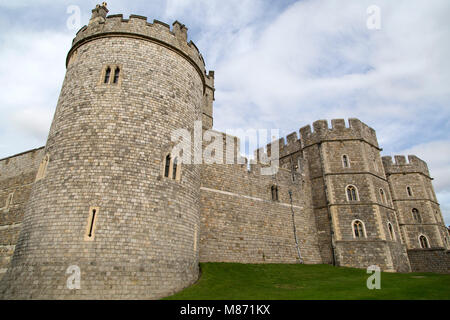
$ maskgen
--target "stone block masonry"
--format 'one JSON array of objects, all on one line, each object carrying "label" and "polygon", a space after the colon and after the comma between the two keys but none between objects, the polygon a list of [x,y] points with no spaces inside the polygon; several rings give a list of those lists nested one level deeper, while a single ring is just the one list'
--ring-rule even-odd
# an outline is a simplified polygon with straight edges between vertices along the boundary
[{"label": "stone block masonry", "polygon": [[[181,128],[192,130],[195,121],[201,120],[207,76],[201,59],[194,46],[186,43],[185,29],[175,22],[172,32],[165,27],[156,27],[154,34],[142,34],[147,25],[143,17],[133,17],[128,21],[109,19],[95,19],[78,34],[69,53],[66,75],[45,149],[50,158],[45,176],[34,183],[14,255],[0,289],[3,298],[88,299],[106,298],[112,299],[158,298],[173,293],[193,283],[198,277],[198,246],[194,251],[194,236],[199,227],[200,166],[183,165],[183,175],[180,181],[165,178],[161,173],[164,159],[172,147],[170,139],[172,131]],[[66,270],[74,264],[81,269],[81,289],[68,290]],[[85,237],[92,208],[98,208],[95,224],[95,240],[87,241]],[[116,81],[115,72],[118,67],[120,71]],[[107,76],[108,67],[112,73]]]},{"label": "stone block masonry", "polygon": [[435,248],[433,249],[414,249],[408,250],[409,262],[410,260],[412,271],[415,272],[430,272],[450,274],[450,251],[442,248]]},{"label": "stone block masonry", "polygon": [[0,279],[5,274],[9,265],[17,243],[22,224],[26,204],[29,198],[32,186],[40,163],[43,157],[44,148],[40,148],[31,151],[6,158],[0,160]]},{"label": "stone block masonry", "polygon": [[[172,154],[175,144],[171,139],[172,133],[180,128],[192,134],[201,120],[204,132],[213,127],[214,71],[206,72],[204,60],[195,44],[188,40],[187,27],[176,20],[171,26],[156,20],[150,23],[142,16],[107,15],[108,10],[105,4],[95,7],[91,21],[77,33],[67,57],[67,71],[45,147],[0,160],[0,299],[157,299],[179,291],[199,278],[199,262],[278,263],[299,263],[296,241],[304,263],[366,268],[375,264],[385,271],[422,271],[443,272],[448,269],[449,234],[445,226],[426,163],[414,156],[381,158],[375,130],[357,119],[333,119],[329,127],[327,120],[319,120],[278,141],[258,150],[256,159],[273,158],[275,145],[279,146],[279,164],[273,174],[262,175],[263,163],[249,164],[247,160],[228,164],[182,164]],[[233,148],[223,148],[227,159],[241,159],[238,139],[216,131],[226,143],[233,141]],[[67,286],[67,269],[80,268],[80,288]],[[193,144],[192,154],[197,154],[209,146]]]},{"label": "stone block masonry", "polygon": [[[305,263],[322,263],[318,246],[315,219],[310,201],[310,190],[309,180],[305,172],[298,170],[294,174],[289,170],[279,168],[277,174],[272,176],[260,175],[261,166],[252,166],[250,172],[245,165],[224,165],[205,165],[202,171],[200,249],[200,261],[205,262],[215,261],[226,262],[255,263],[299,263],[294,234],[294,222],[302,258]],[[274,185],[277,189],[278,195],[278,200],[272,199],[271,189]],[[293,200],[291,205],[289,191],[291,191]],[[294,212],[295,222],[292,221],[292,209]]]}]

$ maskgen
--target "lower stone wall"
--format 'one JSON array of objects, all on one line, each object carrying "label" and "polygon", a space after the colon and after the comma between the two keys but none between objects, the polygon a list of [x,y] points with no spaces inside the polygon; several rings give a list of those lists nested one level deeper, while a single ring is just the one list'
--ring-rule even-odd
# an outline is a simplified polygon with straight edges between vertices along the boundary
[{"label": "lower stone wall", "polygon": [[[68,264],[55,263],[51,265],[26,264],[18,266],[10,266],[3,280],[7,279],[12,282],[0,281],[0,300],[30,300],[34,299],[55,300],[110,300],[159,299],[176,293],[191,285],[197,281],[199,272],[198,264],[193,264],[186,261],[162,259],[143,264],[137,261],[135,266],[130,266],[125,262],[121,265],[106,259],[101,259],[103,263],[95,263],[88,258],[84,261],[75,259],[71,263],[81,269],[81,290],[69,290],[66,283],[71,274],[67,274]],[[171,266],[166,272],[160,272],[161,266]],[[120,285],[116,285],[117,281],[113,278],[120,278]],[[102,280],[95,280],[97,276],[102,276]],[[33,283],[31,285],[25,285],[21,282]]]},{"label": "lower stone wall", "polygon": [[389,255],[389,251],[387,251],[386,242],[379,240],[350,240],[346,241],[336,241],[336,253],[338,260],[338,265],[345,267],[361,268],[365,269],[372,265],[378,266],[383,271],[391,272],[396,271],[393,266],[392,260]]},{"label": "lower stone wall", "polygon": [[31,189],[35,179],[37,170],[43,156],[43,148],[39,148],[0,160],[0,279],[5,275],[13,255],[21,228],[24,215],[25,207],[30,195]]},{"label": "lower stone wall", "polygon": [[11,260],[13,254],[15,249],[15,246],[6,246],[2,245],[1,247],[0,245],[0,281],[6,273],[7,270]]},{"label": "lower stone wall", "polygon": [[443,248],[432,248],[430,249],[412,249],[407,251],[412,271],[415,272],[428,272],[443,273],[450,274],[450,251]]},{"label": "lower stone wall", "polygon": [[6,272],[11,260],[12,256],[14,252],[20,230],[22,223],[17,224],[0,226],[0,280]]},{"label": "lower stone wall", "polygon": [[399,242],[395,241],[387,241],[386,244],[387,248],[389,251],[392,260],[393,268],[394,268],[396,272],[407,273],[407,272],[411,272],[411,269],[406,249],[405,245]]},{"label": "lower stone wall", "polygon": [[[256,168],[248,173],[247,168],[234,165],[206,165],[203,171],[203,183],[201,197],[200,262],[271,263],[298,263],[298,255],[294,237],[291,206],[290,205],[289,190],[293,191],[293,207],[295,214],[295,223],[300,250],[305,263],[322,263],[318,246],[316,227],[311,205],[308,203],[310,188],[305,188],[303,177],[299,173],[293,183],[291,171],[280,169],[275,176],[260,176]],[[271,201],[271,185],[277,185],[279,194],[279,201]]]}]

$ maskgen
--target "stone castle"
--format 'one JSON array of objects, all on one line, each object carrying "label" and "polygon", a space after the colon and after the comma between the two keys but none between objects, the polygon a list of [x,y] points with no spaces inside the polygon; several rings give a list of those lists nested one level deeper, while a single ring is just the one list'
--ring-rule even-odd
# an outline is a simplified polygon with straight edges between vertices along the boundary
[{"label": "stone castle", "polygon": [[[338,266],[365,268],[375,264],[385,271],[400,272],[420,271],[449,272],[449,235],[440,210],[426,163],[414,156],[381,157],[375,131],[357,119],[330,121],[320,120],[295,132],[257,152],[257,159],[272,157],[278,143],[279,165],[272,175],[260,174],[265,165],[261,162],[192,164],[180,162],[173,154],[172,131],[183,128],[194,134],[196,121],[202,121],[200,132],[213,132],[227,147],[222,151],[227,159],[241,159],[238,138],[210,130],[213,125],[214,71],[206,72],[203,58],[193,41],[187,42],[187,28],[177,21],[171,26],[156,20],[150,23],[142,16],[109,15],[105,3],[93,9],[91,21],[77,33],[67,57],[67,70],[46,146],[0,160],[0,253],[0,299],[153,299],[167,296],[194,283],[199,278],[199,262],[280,263],[331,264]],[[71,270],[79,270],[79,288],[67,286]],[[193,151],[204,150],[206,145],[196,144]]]}]

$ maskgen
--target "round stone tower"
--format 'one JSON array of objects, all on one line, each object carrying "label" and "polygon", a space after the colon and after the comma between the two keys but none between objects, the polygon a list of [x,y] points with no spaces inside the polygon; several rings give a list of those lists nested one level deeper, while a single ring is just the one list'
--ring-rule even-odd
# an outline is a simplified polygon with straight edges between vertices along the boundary
[{"label": "round stone tower", "polygon": [[134,299],[159,298],[175,292],[195,282],[198,277],[198,247],[200,166],[177,163],[170,154],[172,148],[171,133],[178,128],[193,131],[194,121],[208,119],[206,127],[212,127],[213,73],[206,74],[202,57],[193,43],[187,43],[187,28],[178,22],[170,26],[158,21],[149,24],[145,17],[132,15],[127,20],[120,15],[106,16],[108,11],[105,3],[94,8],[90,22],[77,33],[67,58],[67,71],[45,149],[45,157],[39,169],[26,211],[21,233],[11,265],[0,286],[0,297],[8,299],[22,298],[29,299]]}]

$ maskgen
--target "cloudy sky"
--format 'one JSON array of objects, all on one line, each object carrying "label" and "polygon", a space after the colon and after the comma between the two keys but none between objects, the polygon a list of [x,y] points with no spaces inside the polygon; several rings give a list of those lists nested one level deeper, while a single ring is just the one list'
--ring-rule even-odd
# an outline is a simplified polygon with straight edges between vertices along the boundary
[{"label": "cloudy sky", "polygon": [[[133,13],[170,23],[178,19],[189,28],[189,38],[194,41],[204,56],[208,69],[216,72],[215,128],[223,131],[234,128],[279,128],[284,136],[318,119],[348,118],[357,117],[375,129],[384,155],[414,154],[428,162],[437,194],[446,222],[450,223],[450,1],[446,0],[334,0],[271,1],[267,0],[182,0],[152,1],[112,0],[107,2],[111,14],[123,13],[125,17]],[[65,73],[65,57],[78,27],[87,24],[91,9],[101,1],[0,0],[0,158],[44,145]],[[367,7],[375,5],[381,9],[380,29],[369,29]],[[81,10],[80,26],[73,17],[73,5]]]}]

